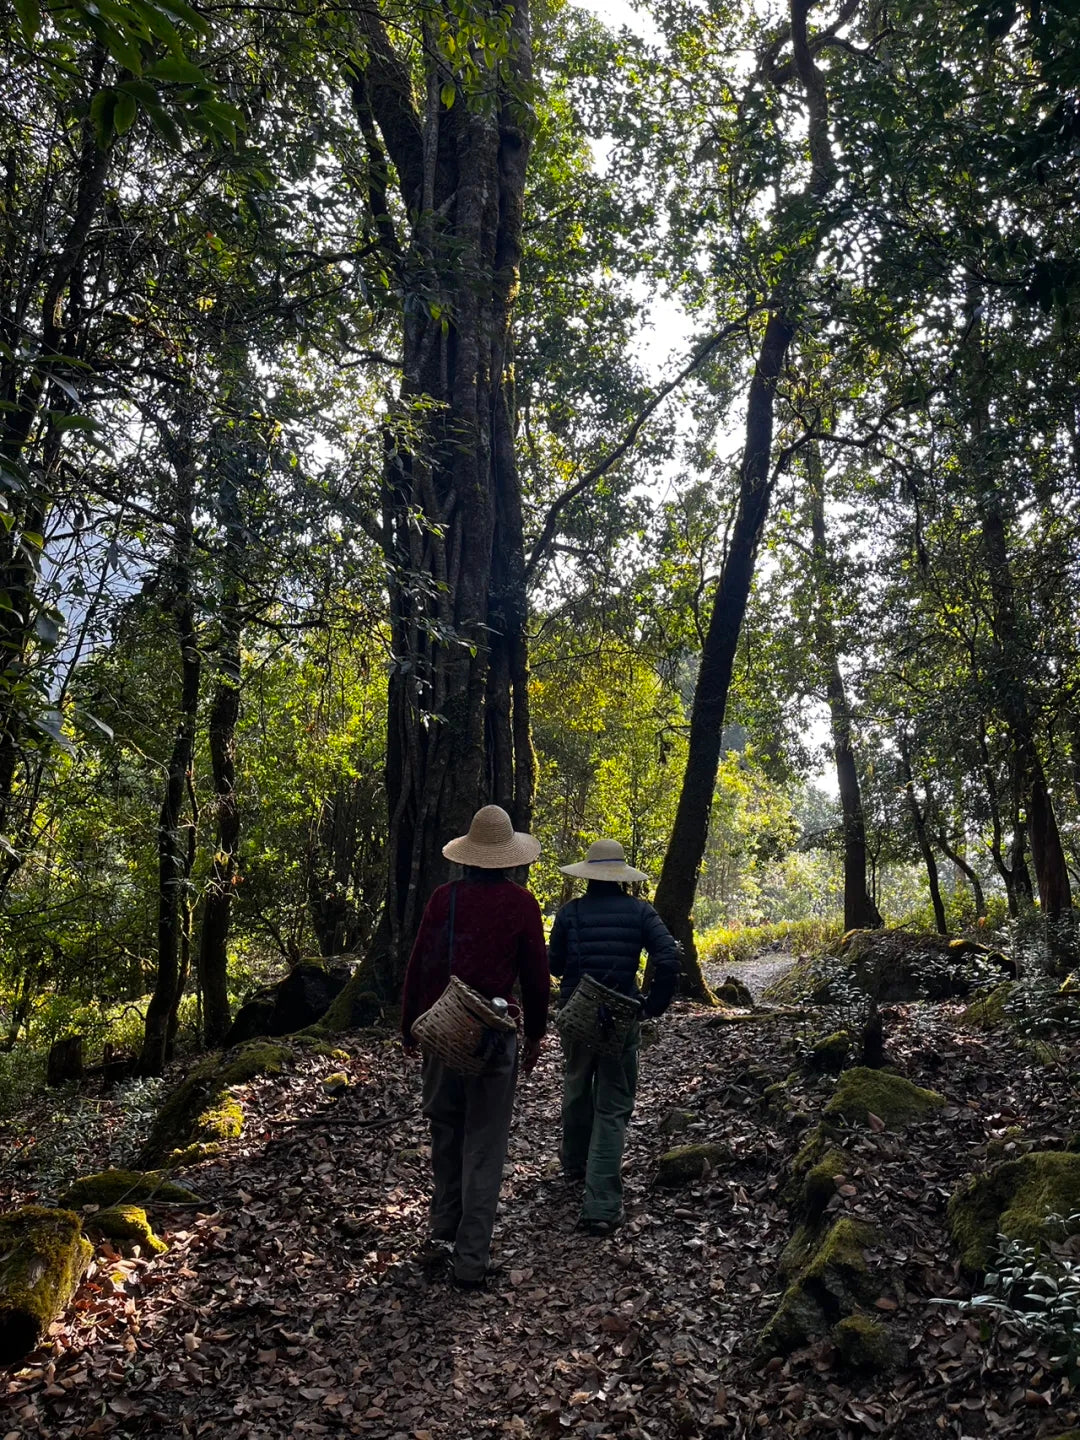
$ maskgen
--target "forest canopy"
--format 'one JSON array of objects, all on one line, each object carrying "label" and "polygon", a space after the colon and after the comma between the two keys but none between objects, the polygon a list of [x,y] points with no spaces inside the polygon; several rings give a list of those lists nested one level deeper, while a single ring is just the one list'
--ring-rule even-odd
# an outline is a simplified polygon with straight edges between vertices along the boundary
[{"label": "forest canopy", "polygon": [[490,801],[543,843],[531,882],[548,917],[570,893],[557,867],[608,834],[657,882],[651,898],[684,947],[685,989],[706,998],[699,958],[738,925],[1029,926],[1058,972],[1075,964],[1072,889],[1080,879],[1080,670],[1074,600],[1080,551],[1080,35],[1075,7],[952,3],[643,3],[634,27],[613,28],[575,4],[446,0],[189,5],[184,0],[17,0],[0,15],[0,999],[6,1050],[39,1054],[71,1030],[138,1049],[142,1073],[159,1074],[180,1040],[219,1045],[245,991],[311,957],[349,956],[383,1003],[394,1002],[425,899],[448,872],[440,848]]}]

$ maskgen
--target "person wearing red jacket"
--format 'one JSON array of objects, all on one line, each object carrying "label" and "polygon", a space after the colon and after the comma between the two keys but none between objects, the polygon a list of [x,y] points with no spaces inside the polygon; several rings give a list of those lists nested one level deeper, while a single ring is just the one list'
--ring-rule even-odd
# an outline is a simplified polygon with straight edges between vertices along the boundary
[{"label": "person wearing red jacket", "polygon": [[[520,1068],[527,1074],[537,1061],[547,1025],[550,978],[540,910],[531,892],[507,879],[505,871],[533,863],[541,850],[535,838],[514,830],[509,814],[494,804],[477,811],[467,834],[444,845],[443,856],[463,866],[462,880],[438,887],[428,901],[408,964],[402,998],[402,1037],[407,1053],[417,1052],[412,1024],[440,997],[452,974],[489,999],[508,999],[516,983],[520,989],[524,1042]],[[431,1127],[434,1186],[430,1210],[430,1236],[419,1256],[426,1264],[450,1258],[454,1283],[465,1289],[483,1288],[489,1273],[491,1241],[507,1147],[519,1058],[517,1032],[498,1034],[482,1074],[465,1076],[431,1053],[423,1055],[422,1107]]]}]

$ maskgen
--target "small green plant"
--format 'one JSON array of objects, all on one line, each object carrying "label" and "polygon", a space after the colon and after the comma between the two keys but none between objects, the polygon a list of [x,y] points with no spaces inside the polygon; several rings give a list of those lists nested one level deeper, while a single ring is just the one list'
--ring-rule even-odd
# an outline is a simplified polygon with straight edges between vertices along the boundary
[{"label": "small green plant", "polygon": [[[985,1275],[983,1291],[960,1303],[961,1311],[992,1314],[997,1328],[1035,1339],[1046,1348],[1053,1368],[1066,1372],[1073,1383],[1080,1379],[1080,1258],[1038,1246],[1028,1246],[1001,1236],[993,1269]],[[1047,1223],[1058,1229],[1064,1242],[1080,1234],[1080,1213],[1066,1217],[1050,1216]]]},{"label": "small green plant", "polygon": [[763,950],[772,948],[792,953],[815,953],[837,944],[841,936],[841,928],[837,923],[819,919],[793,920],[764,925],[727,927],[720,925],[704,930],[698,938],[698,949],[705,963],[719,967],[752,959]]}]

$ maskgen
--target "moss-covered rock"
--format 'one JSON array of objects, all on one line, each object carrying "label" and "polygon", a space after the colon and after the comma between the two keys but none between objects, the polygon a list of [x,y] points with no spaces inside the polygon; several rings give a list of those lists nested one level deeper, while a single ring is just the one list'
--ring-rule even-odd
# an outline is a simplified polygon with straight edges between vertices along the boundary
[{"label": "moss-covered rock", "polygon": [[817,1039],[812,1043],[806,1058],[807,1068],[818,1073],[838,1074],[842,1071],[851,1054],[852,1044],[850,1033],[846,1030],[840,1030]]},{"label": "moss-covered rock", "polygon": [[107,1239],[127,1254],[138,1244],[144,1254],[162,1254],[169,1248],[153,1231],[144,1209],[136,1205],[124,1204],[100,1210],[88,1219],[85,1227],[90,1234]]},{"label": "moss-covered rock", "polygon": [[835,954],[804,959],[765,991],[764,1000],[780,1002],[810,1001],[816,1004],[834,1003],[842,998],[842,992],[853,988],[880,1003],[926,998],[937,999],[969,995],[974,981],[973,954],[951,952],[949,942],[939,935],[885,929],[849,931],[842,939]]},{"label": "moss-covered rock", "polygon": [[849,1369],[858,1370],[887,1371],[895,1367],[899,1360],[899,1348],[883,1322],[864,1314],[858,1313],[845,1317],[832,1328],[831,1337],[843,1364]]},{"label": "moss-covered rock", "polygon": [[939,1093],[915,1085],[901,1076],[860,1066],[845,1071],[823,1112],[826,1119],[844,1119],[851,1123],[867,1123],[868,1114],[874,1114],[890,1128],[900,1128],[926,1118],[946,1103]]},{"label": "moss-covered rock", "polygon": [[171,1152],[168,1158],[169,1169],[181,1169],[191,1167],[218,1156],[222,1153],[224,1146],[218,1142],[194,1142],[189,1145]]},{"label": "moss-covered rock", "polygon": [[985,1174],[973,1176],[960,1184],[948,1203],[948,1219],[952,1237],[960,1252],[962,1264],[970,1273],[985,1271],[992,1258],[998,1234],[1032,1246],[1056,1237],[1046,1220],[1053,1215],[1066,1217],[1080,1212],[1080,1155],[1064,1151],[1037,1151],[993,1165]]},{"label": "moss-covered rock", "polygon": [[70,1207],[93,1205],[111,1207],[125,1202],[133,1204],[150,1201],[190,1204],[199,1203],[199,1197],[185,1187],[169,1180],[162,1171],[135,1171],[112,1169],[78,1179],[61,1198],[61,1204]]},{"label": "moss-covered rock", "polygon": [[792,1163],[792,1183],[788,1191],[789,1197],[808,1221],[814,1222],[821,1216],[836,1190],[850,1163],[848,1156],[834,1142],[834,1135],[826,1125],[817,1125],[810,1133]]},{"label": "moss-covered rock", "polygon": [[665,1114],[660,1123],[659,1130],[662,1135],[668,1136],[685,1133],[696,1120],[697,1116],[692,1111],[681,1109],[672,1109]]},{"label": "moss-covered rock", "polygon": [[343,1093],[350,1085],[349,1075],[342,1071],[337,1071],[323,1078],[321,1083],[323,1091],[328,1095],[335,1096]]},{"label": "moss-covered rock", "polygon": [[216,1078],[222,1087],[245,1084],[257,1077],[280,1075],[292,1056],[289,1046],[269,1040],[256,1039],[222,1055]]},{"label": "moss-covered rock", "polygon": [[748,987],[734,976],[728,975],[721,986],[714,991],[717,1000],[723,1004],[728,1006],[747,1009],[752,1008],[754,1003],[752,994]]},{"label": "moss-covered rock", "polygon": [[243,1125],[242,1111],[236,1101],[228,1095],[229,1086],[245,1084],[258,1076],[280,1074],[292,1056],[291,1048],[276,1041],[255,1040],[223,1053],[215,1052],[204,1058],[169,1095],[156,1116],[139,1157],[142,1166],[157,1166],[198,1142],[220,1143],[238,1136]]},{"label": "moss-covered rock", "polygon": [[69,1303],[92,1256],[92,1248],[82,1236],[82,1219],[70,1210],[31,1206],[0,1216],[0,1364],[13,1364],[41,1343],[52,1321]]},{"label": "moss-covered rock", "polygon": [[233,1096],[226,1094],[219,1099],[218,1103],[206,1109],[197,1119],[197,1135],[199,1140],[218,1145],[229,1140],[239,1138],[244,1128],[245,1120],[243,1109]]},{"label": "moss-covered rock", "polygon": [[1000,1027],[1005,1024],[1007,1019],[1006,1004],[1015,987],[1013,982],[1005,981],[987,994],[977,999],[965,1008],[961,1016],[961,1023],[971,1028],[989,1031]]},{"label": "moss-covered rock", "polygon": [[809,1230],[804,1231],[798,1252],[786,1256],[788,1273],[794,1275],[783,1296],[775,1313],[760,1335],[759,1347],[763,1355],[786,1354],[828,1334],[839,1321],[852,1313],[868,1295],[868,1269],[863,1249],[875,1240],[875,1232],[871,1226],[843,1217],[819,1237],[813,1238]]},{"label": "moss-covered rock", "polygon": [[707,1170],[714,1169],[730,1161],[731,1155],[727,1147],[714,1143],[676,1146],[661,1156],[657,1177],[657,1184],[675,1186],[692,1182],[701,1178]]},{"label": "moss-covered rock", "polygon": [[372,987],[372,979],[365,966],[361,965],[335,999],[320,1020],[306,1029],[303,1034],[315,1038],[324,1038],[352,1030],[368,1028],[378,1025],[384,1018],[384,1007]]}]

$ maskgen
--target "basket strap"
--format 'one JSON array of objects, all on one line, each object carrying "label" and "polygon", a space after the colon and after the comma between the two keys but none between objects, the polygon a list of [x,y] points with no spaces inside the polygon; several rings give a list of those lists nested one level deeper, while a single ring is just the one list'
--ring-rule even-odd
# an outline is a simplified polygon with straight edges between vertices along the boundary
[{"label": "basket strap", "polygon": [[455,921],[457,891],[458,881],[451,883],[447,925],[448,933],[448,949],[447,954],[448,982],[453,973],[453,956]]}]

